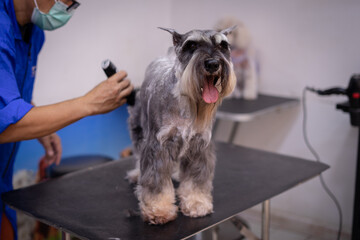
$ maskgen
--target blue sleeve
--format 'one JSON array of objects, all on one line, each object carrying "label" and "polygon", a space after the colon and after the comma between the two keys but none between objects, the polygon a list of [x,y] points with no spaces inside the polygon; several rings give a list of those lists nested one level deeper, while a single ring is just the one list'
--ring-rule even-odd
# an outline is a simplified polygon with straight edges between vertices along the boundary
[{"label": "blue sleeve", "polygon": [[15,76],[15,51],[14,40],[11,28],[8,24],[4,24],[4,22],[0,21],[0,133],[4,131],[9,125],[18,122],[33,106],[29,103],[25,102],[21,97]]}]

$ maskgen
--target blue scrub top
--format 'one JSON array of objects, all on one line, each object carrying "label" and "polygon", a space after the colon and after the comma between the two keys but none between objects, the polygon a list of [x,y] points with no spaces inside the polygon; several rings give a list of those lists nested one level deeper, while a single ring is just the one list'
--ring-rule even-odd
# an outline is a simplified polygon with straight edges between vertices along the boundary
[{"label": "blue scrub top", "polygon": [[[33,107],[30,103],[32,98],[32,94],[36,69],[37,57],[44,42],[44,31],[30,23],[30,37],[27,42],[24,41],[19,26],[17,22],[13,4],[13,0],[0,0],[0,133],[4,131],[9,125],[17,122]],[[7,144],[0,144],[0,194],[12,190],[12,185],[13,167],[15,156],[20,143],[9,143]],[[0,198],[0,204],[1,208],[0,219],[4,211],[16,230],[16,221],[15,212],[5,205]]]}]

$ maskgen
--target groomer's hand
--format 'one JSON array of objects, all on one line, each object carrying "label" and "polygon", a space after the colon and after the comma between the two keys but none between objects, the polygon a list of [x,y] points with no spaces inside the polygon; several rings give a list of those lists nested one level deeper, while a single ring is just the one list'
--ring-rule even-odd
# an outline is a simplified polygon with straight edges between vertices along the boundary
[{"label": "groomer's hand", "polygon": [[124,71],[120,71],[115,74],[106,80],[102,82],[85,95],[83,99],[90,112],[89,111],[90,115],[100,114],[109,112],[126,103],[126,97],[130,94],[134,87],[127,78],[127,73]]},{"label": "groomer's hand", "polygon": [[54,163],[59,164],[61,160],[62,150],[61,140],[59,136],[55,133],[42,137],[38,138],[38,140],[43,146],[45,150],[45,161],[46,161],[48,165],[50,165]]}]

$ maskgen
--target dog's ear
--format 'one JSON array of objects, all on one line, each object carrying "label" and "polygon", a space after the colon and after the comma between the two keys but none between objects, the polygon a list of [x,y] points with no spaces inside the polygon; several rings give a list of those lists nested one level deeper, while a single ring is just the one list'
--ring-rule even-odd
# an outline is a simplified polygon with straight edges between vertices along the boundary
[{"label": "dog's ear", "polygon": [[237,25],[235,25],[233,26],[228,28],[221,31],[220,33],[224,34],[226,36],[229,34],[231,34],[233,30],[234,31],[237,27]]},{"label": "dog's ear", "polygon": [[168,32],[172,34],[173,38],[173,42],[174,46],[176,46],[180,44],[182,40],[182,35],[178,33],[173,29],[169,28],[167,28],[157,27],[160,29]]}]

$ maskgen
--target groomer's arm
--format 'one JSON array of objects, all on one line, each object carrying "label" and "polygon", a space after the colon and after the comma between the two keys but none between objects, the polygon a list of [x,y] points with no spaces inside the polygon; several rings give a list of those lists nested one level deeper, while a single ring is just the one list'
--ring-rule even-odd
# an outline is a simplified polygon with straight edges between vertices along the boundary
[{"label": "groomer's arm", "polygon": [[11,125],[0,134],[0,144],[2,143],[13,142],[41,137],[52,133],[78,120],[87,116],[105,113],[109,112],[126,103],[126,97],[130,94],[133,89],[133,87],[128,79],[125,79],[127,75],[126,72],[120,71],[108,79],[102,82],[84,96],[55,104],[37,107],[32,108],[23,118],[16,123]]}]

